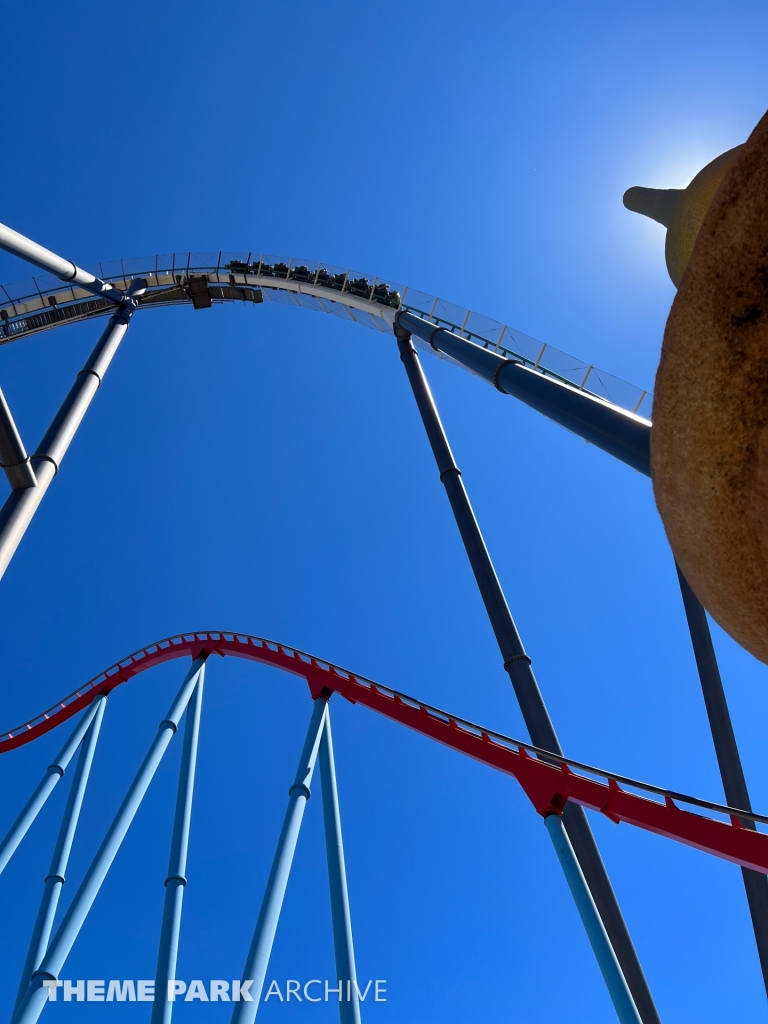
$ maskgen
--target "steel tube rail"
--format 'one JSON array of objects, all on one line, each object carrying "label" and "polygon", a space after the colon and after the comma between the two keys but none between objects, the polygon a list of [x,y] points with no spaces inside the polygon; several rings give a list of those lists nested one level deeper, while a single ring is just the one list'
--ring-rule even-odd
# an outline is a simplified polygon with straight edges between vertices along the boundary
[{"label": "steel tube rail", "polygon": [[[472,508],[409,332],[404,327],[395,327],[399,350],[459,531],[507,671],[532,740],[537,746],[557,754],[562,751],[531,666],[531,660],[525,651]],[[585,814],[581,807],[569,805],[564,812],[566,828],[623,972],[645,1024],[660,1024],[658,1014],[638,957]]]},{"label": "steel tube rail", "polygon": [[593,899],[560,816],[552,814],[545,817],[545,824],[599,966],[621,1024],[642,1024],[640,1017]]},{"label": "steel tube rail", "polygon": [[328,711],[319,751],[324,827],[328,871],[337,982],[342,988],[342,999],[339,1006],[340,1024],[361,1024],[361,1019],[349,900],[332,738],[330,716]]},{"label": "steel tube rail", "polygon": [[39,966],[46,952],[62,888],[65,883],[68,863],[100,731],[108,696],[102,694],[94,700],[95,712],[82,743],[78,760],[48,874],[44,882],[44,888],[20,982],[12,1016],[18,1008],[28,987],[33,973]]},{"label": "steel tube rail", "polygon": [[425,342],[492,384],[500,391],[516,398],[642,473],[650,476],[650,422],[573,386],[562,383],[522,365],[519,361],[507,359],[474,343],[408,312],[399,312],[395,318],[396,325]]},{"label": "steel tube rail", "polygon": [[[684,606],[712,737],[726,800],[729,805],[751,811],[752,807],[749,794],[705,610],[695,595],[679,567],[676,566]],[[768,994],[768,880],[764,875],[742,867],[742,875],[765,988]],[[746,828],[756,830],[755,821],[741,817],[740,822]]]},{"label": "steel tube rail", "polygon": [[95,702],[79,722],[57,757],[47,770],[45,775],[39,784],[7,834],[0,844],[0,874],[4,870],[16,850],[55,787],[63,776],[74,754],[98,712],[99,702]]},{"label": "steel tube rail", "polygon": [[135,288],[110,319],[108,324],[37,449],[30,459],[36,461],[36,486],[13,491],[0,510],[0,578],[3,575],[25,532],[53,479],[74,435],[82,420],[121,342],[136,306],[133,296],[140,292],[142,285],[138,282]]},{"label": "steel tube rail", "polygon": [[0,389],[0,463],[12,488],[17,490],[36,486],[37,480],[13,417],[4,395]]},{"label": "steel tube rail", "polygon": [[166,750],[177,729],[179,721],[192,695],[205,661],[204,655],[193,662],[165,719],[160,723],[157,734],[121,806],[116,815],[39,967],[34,973],[24,997],[12,1020],[13,1024],[34,1024],[39,1018],[48,997],[48,990],[44,982],[56,981],[84,923]]},{"label": "steel tube rail", "polygon": [[186,871],[189,838],[205,673],[204,665],[200,671],[197,684],[187,707],[182,757],[181,761],[168,873],[165,883],[165,894],[155,982],[155,997],[151,1017],[151,1024],[170,1024],[173,1008],[169,982],[175,982],[184,890],[187,884]]},{"label": "steel tube rail", "polygon": [[87,291],[118,304],[124,299],[124,294],[113,285],[107,283],[78,267],[72,262],[61,257],[5,225],[0,224],[0,248],[36,266],[66,282],[77,285]]},{"label": "steel tube rail", "polygon": [[246,987],[251,1000],[242,999],[235,1004],[230,1024],[253,1024],[256,1018],[279,919],[306,805],[310,795],[310,787],[327,713],[327,701],[321,698],[316,700],[294,782],[289,791],[289,801],[241,981],[241,993]]}]

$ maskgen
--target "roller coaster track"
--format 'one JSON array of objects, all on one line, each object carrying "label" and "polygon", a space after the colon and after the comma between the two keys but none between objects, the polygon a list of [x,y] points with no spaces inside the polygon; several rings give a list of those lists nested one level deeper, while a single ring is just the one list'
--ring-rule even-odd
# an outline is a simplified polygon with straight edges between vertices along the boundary
[{"label": "roller coaster track", "polygon": [[[94,699],[159,664],[182,657],[231,656],[264,664],[306,679],[313,700],[338,694],[353,704],[358,704],[516,779],[540,815],[560,814],[569,800],[601,813],[616,823],[625,822],[768,875],[768,835],[742,827],[742,820],[768,824],[768,817],[714,803],[638,781],[553,754],[465,720],[295,648],[266,639],[240,633],[207,631],[181,634],[153,643],[125,657],[42,713],[22,725],[1,734],[0,754],[29,743],[86,708]],[[677,803],[684,803],[726,816],[729,822],[682,810]],[[662,803],[629,791],[621,786],[662,797]]]},{"label": "roller coaster track", "polygon": [[[0,462],[12,489],[0,512],[0,577],[6,568],[49,487],[136,311],[184,304],[198,311],[227,302],[256,306],[269,301],[331,314],[388,336],[392,352],[399,353],[508,675],[534,746],[510,739],[289,647],[244,634],[207,632],[175,636],[134,653],[30,721],[0,735],[0,754],[30,742],[81,710],[85,713],[66,749],[68,761],[78,743],[95,744],[107,694],[143,670],[176,657],[191,656],[193,665],[117,818],[42,962],[30,949],[29,989],[21,988],[12,1024],[34,1024],[42,1009],[42,978],[56,979],[122,839],[138,804],[155,769],[156,743],[164,749],[188,705],[197,721],[208,655],[247,657],[305,678],[315,707],[276,855],[257,927],[244,978],[258,981],[257,964],[267,962],[286,881],[315,759],[320,756],[338,977],[353,978],[353,958],[343,863],[332,864],[340,834],[327,701],[335,692],[517,779],[546,824],[621,1024],[661,1024],[651,993],[583,810],[589,808],[741,865],[767,991],[768,980],[768,836],[756,829],[768,819],[752,812],[704,611],[681,575],[682,593],[728,806],[712,803],[589,767],[564,756],[481,533],[414,346],[455,363],[645,475],[650,475],[651,394],[490,318],[388,280],[325,264],[254,253],[185,253],[118,261],[85,270],[1,224],[0,247],[47,272],[19,285],[0,286],[0,346],[67,324],[108,316],[108,324],[38,446],[28,455],[5,398],[0,392]],[[28,826],[32,809],[57,781],[55,764],[0,847],[0,872]],[[160,948],[168,953],[178,937],[179,915],[166,903],[170,924],[164,926]],[[340,1008],[342,1024],[360,1024],[359,1007]],[[232,1024],[252,1024],[256,1015],[239,1005]],[[170,961],[158,963],[158,984],[172,977]],[[157,1009],[151,1024],[170,1024],[170,1015]],[[168,877],[175,887],[185,872],[180,869]]]},{"label": "roller coaster track", "polygon": [[[101,279],[124,291],[134,279],[143,278],[149,287],[139,301],[140,309],[184,304],[199,309],[226,302],[256,304],[266,301],[332,314],[391,336],[395,315],[399,310],[410,312],[508,360],[516,361],[540,374],[641,417],[650,417],[652,394],[504,324],[440,298],[376,276],[311,261],[241,252],[178,253],[113,261],[88,268]],[[75,284],[63,288],[62,282],[47,274],[0,287],[0,344],[5,344],[61,325],[107,315],[115,309],[108,299],[96,297]]]}]

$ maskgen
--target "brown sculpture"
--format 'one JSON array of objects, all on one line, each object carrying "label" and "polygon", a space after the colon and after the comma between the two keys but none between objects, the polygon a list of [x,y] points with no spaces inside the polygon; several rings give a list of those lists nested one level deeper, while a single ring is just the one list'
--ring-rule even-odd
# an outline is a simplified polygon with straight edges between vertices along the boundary
[{"label": "brown sculpture", "polygon": [[651,439],[651,469],[656,500],[675,558],[700,600],[718,622],[739,644],[768,664],[768,114],[760,122],[745,145],[716,158],[679,195],[650,196],[658,190],[630,189],[625,204],[668,225],[667,264],[678,291],[668,318],[656,382]]}]

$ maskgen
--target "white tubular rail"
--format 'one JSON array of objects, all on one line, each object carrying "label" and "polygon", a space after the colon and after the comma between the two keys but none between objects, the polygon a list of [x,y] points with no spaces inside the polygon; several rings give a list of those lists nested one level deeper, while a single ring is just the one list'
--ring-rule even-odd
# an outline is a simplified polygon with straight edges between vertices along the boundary
[{"label": "white tubular rail", "polygon": [[103,296],[116,305],[124,298],[122,292],[113,285],[80,268],[71,261],[63,258],[7,226],[0,223],[0,248],[27,261],[62,280],[76,284],[91,293]]}]

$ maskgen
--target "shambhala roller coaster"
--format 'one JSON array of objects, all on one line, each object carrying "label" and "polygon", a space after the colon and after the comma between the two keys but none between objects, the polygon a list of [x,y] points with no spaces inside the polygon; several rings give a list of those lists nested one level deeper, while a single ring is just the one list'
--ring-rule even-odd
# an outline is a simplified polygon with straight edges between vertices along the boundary
[{"label": "shambhala roller coaster", "polygon": [[[395,338],[456,521],[532,743],[516,741],[282,643],[228,631],[193,632],[161,640],[128,656],[28,722],[0,734],[0,754],[29,743],[73,717],[76,728],[0,844],[1,873],[79,749],[79,753],[12,1014],[13,1024],[37,1022],[171,739],[185,716],[184,738],[151,1016],[152,1024],[170,1024],[180,929],[205,671],[212,657],[232,656],[270,665],[306,680],[314,707],[240,985],[252,995],[233,1003],[232,1024],[251,1024],[255,1020],[315,764],[319,762],[337,974],[343,987],[339,1008],[341,1024],[358,1024],[361,1018],[330,724],[329,702],[336,693],[516,779],[546,824],[621,1024],[657,1024],[656,1008],[584,812],[584,807],[705,851],[741,866],[764,977],[768,978],[768,835],[757,830],[768,818],[752,813],[705,614],[681,574],[680,583],[728,805],[720,805],[572,761],[564,756],[456,466],[415,347],[445,357],[534,408],[648,476],[651,395],[491,319],[390,281],[330,266],[252,253],[186,253],[124,261],[84,270],[0,224],[0,246],[47,272],[20,285],[0,287],[0,344],[73,322],[109,316],[106,329],[35,452],[28,455],[5,400],[0,392],[0,462],[13,489],[0,513],[0,574],[4,572],[58,468],[135,312],[141,309],[184,304],[200,309],[224,302],[277,302],[334,314]],[[179,658],[192,659],[180,689],[98,851],[60,923],[55,918],[105,708],[112,690],[160,663]]]}]

